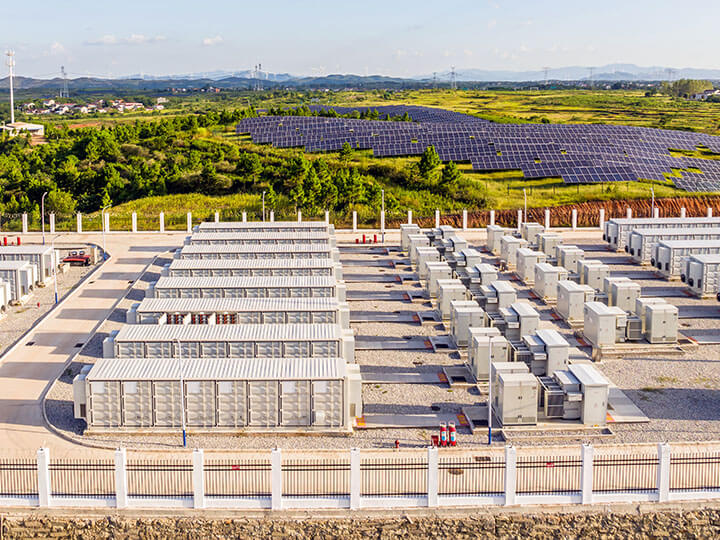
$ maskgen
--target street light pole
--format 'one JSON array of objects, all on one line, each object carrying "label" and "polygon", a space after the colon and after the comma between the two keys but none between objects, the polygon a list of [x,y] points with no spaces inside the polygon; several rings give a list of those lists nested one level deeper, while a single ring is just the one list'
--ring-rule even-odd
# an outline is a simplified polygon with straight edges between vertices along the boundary
[{"label": "street light pole", "polygon": [[524,211],[523,222],[527,222],[527,199],[526,190],[527,189],[523,188],[524,200]]},{"label": "street light pole", "polygon": [[45,220],[44,222],[45,212],[44,202],[46,195],[49,193],[47,192],[48,191],[44,192],[41,198],[41,217],[42,239],[42,244],[45,245]]},{"label": "street light pole", "polygon": [[651,187],[652,198],[651,209],[651,218],[654,218],[655,212],[654,214],[655,202],[655,196],[654,189],[655,188]]},{"label": "street light pole", "polygon": [[264,223],[266,218],[265,207],[265,195],[266,191],[263,191],[262,194],[262,211],[263,221]]},{"label": "street light pole", "polygon": [[111,207],[111,205],[107,205],[101,209],[101,227],[102,231],[103,251],[103,260],[107,259],[106,245],[105,236],[105,210]]},{"label": "street light pole", "polygon": [[[58,261],[53,259],[53,272],[54,292],[55,304],[58,304],[59,299],[57,281],[57,265]],[[56,240],[60,237],[66,234],[58,234],[51,242],[52,254],[52,258],[55,259],[55,251],[54,244]]]},{"label": "street light pole", "polygon": [[381,189],[382,202],[381,215],[383,219],[383,225],[381,233],[382,235],[382,242],[384,245],[385,241],[385,229],[384,225],[385,213],[385,202],[384,189]]},{"label": "street light pole", "polygon": [[184,369],[182,357],[182,353],[180,341],[176,337],[175,341],[177,349],[179,368],[180,390],[181,416],[183,447],[187,447],[186,426],[185,404],[184,389]]}]

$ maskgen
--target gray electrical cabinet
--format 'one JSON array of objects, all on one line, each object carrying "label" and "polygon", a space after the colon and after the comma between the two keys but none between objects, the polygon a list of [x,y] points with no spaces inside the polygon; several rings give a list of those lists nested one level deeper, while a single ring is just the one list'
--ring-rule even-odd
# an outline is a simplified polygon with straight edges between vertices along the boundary
[{"label": "gray electrical cabinet", "polygon": [[498,378],[498,405],[494,412],[503,426],[522,425],[537,425],[538,399],[538,385],[537,378],[529,373],[499,373]]},{"label": "gray electrical cabinet", "polygon": [[409,246],[409,256],[410,262],[414,267],[417,263],[417,247],[430,247],[430,240],[428,236],[424,234],[408,234]]},{"label": "gray electrical cabinet", "polygon": [[434,247],[429,247],[418,246],[416,249],[416,266],[418,273],[419,279],[423,280],[427,278],[427,269],[425,265],[426,263],[435,262],[440,262],[440,252]]},{"label": "gray electrical cabinet", "polygon": [[555,233],[544,232],[544,233],[538,235],[538,239],[539,249],[549,257],[556,257],[556,247],[562,244],[562,239],[559,234]]},{"label": "gray electrical cabinet", "polygon": [[469,329],[473,327],[481,327],[485,326],[485,314],[483,309],[473,300],[456,300],[451,302],[451,309],[450,324],[451,334],[457,347],[467,347],[469,343],[470,335]]},{"label": "gray electrical cabinet", "polygon": [[526,240],[530,245],[537,246],[538,244],[537,236],[545,231],[544,226],[538,223],[534,222],[526,222],[521,224],[521,234],[522,238]]},{"label": "gray electrical cabinet", "polygon": [[419,226],[415,224],[401,224],[400,228],[401,232],[401,250],[404,252],[408,252],[410,247],[410,242],[409,235],[416,235],[421,234],[421,230]]},{"label": "gray electrical cabinet", "polygon": [[651,304],[646,306],[645,313],[645,338],[651,343],[664,343],[668,344],[677,342],[678,328],[678,308],[671,304]]},{"label": "gray electrical cabinet", "polygon": [[609,382],[594,366],[587,364],[571,364],[568,369],[580,383],[581,391],[583,395],[581,414],[581,422],[586,425],[605,425],[607,421],[607,414],[609,390]]},{"label": "gray electrical cabinet", "polygon": [[504,336],[492,334],[488,332],[487,335],[480,335],[476,334],[472,336],[472,354],[467,355],[470,369],[476,381],[485,381],[489,380],[490,365],[500,362],[508,362],[510,351],[510,344]]},{"label": "gray electrical cabinet", "polygon": [[534,284],[532,289],[541,299],[547,303],[554,303],[557,298],[557,287],[558,281],[568,280],[568,272],[564,267],[551,265],[547,263],[537,263],[535,266],[535,277]]},{"label": "gray electrical cabinet", "polygon": [[569,354],[569,344],[556,330],[550,329],[540,329],[533,334],[521,336],[523,341],[532,354],[530,368],[530,372],[537,376],[546,375],[552,375],[555,371],[567,369]]},{"label": "gray electrical cabinet", "polygon": [[495,255],[499,255],[501,247],[501,238],[507,234],[508,234],[509,229],[496,225],[489,225],[486,227],[487,239],[487,248]]},{"label": "gray electrical cabinet", "polygon": [[499,375],[505,373],[523,373],[528,374],[529,372],[527,365],[521,362],[493,362],[490,366],[490,383],[492,395],[492,405],[493,409],[497,409],[499,402]]},{"label": "gray electrical cabinet", "polygon": [[635,305],[635,301],[640,297],[641,289],[638,283],[631,281],[615,281],[610,283],[610,290],[608,294],[608,306],[616,306],[627,312],[631,312],[634,311]]},{"label": "gray electrical cabinet", "polygon": [[570,324],[582,322],[584,305],[587,302],[594,301],[595,297],[595,290],[588,285],[581,285],[569,280],[558,281],[556,311],[562,318]]},{"label": "gray electrical cabinet", "polygon": [[521,281],[528,285],[534,284],[535,265],[538,263],[545,262],[547,257],[543,252],[537,251],[527,248],[520,248],[517,252],[517,268],[516,272]]},{"label": "gray electrical cabinet", "polygon": [[567,269],[568,272],[577,273],[578,271],[578,262],[584,258],[584,251],[576,246],[572,245],[561,245],[556,248],[557,264]]},{"label": "gray electrical cabinet", "polygon": [[610,275],[610,269],[609,265],[605,264],[598,260],[592,259],[580,260],[578,263],[578,271],[579,283],[589,286],[596,290],[603,290],[603,280]]},{"label": "gray electrical cabinet", "polygon": [[713,296],[717,294],[720,290],[720,254],[706,254],[704,255],[693,255],[688,257],[685,264],[685,281],[693,294],[702,298]]},{"label": "gray electrical cabinet", "polygon": [[539,314],[529,303],[519,302],[515,302],[510,307],[500,309],[500,313],[506,325],[505,332],[505,337],[510,341],[520,341],[523,335],[533,334],[537,331],[539,324]]},{"label": "gray electrical cabinet", "polygon": [[617,314],[603,303],[597,302],[587,302],[584,306],[584,326],[583,335],[594,347],[611,346],[615,344],[617,339],[616,331],[617,325]]},{"label": "gray electrical cabinet", "polygon": [[447,280],[452,279],[452,268],[445,262],[431,262],[426,264],[427,272],[427,281],[426,288],[428,293],[431,298],[436,297],[438,292],[438,280]]},{"label": "gray electrical cabinet", "polygon": [[506,263],[508,270],[514,270],[517,263],[517,250],[528,245],[527,241],[523,239],[508,235],[504,235],[500,241],[501,246],[500,253],[500,258]]},{"label": "gray electrical cabinet", "polygon": [[451,314],[451,302],[457,300],[465,300],[467,296],[467,289],[458,279],[442,279],[437,282],[438,287],[437,296],[437,300],[438,310],[443,320],[449,319]]}]

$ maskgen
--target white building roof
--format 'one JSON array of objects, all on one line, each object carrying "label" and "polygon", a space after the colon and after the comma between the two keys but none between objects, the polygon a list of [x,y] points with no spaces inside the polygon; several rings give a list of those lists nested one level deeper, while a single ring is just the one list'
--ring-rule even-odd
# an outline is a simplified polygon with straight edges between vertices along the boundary
[{"label": "white building roof", "polygon": [[[182,359],[183,379],[188,380],[267,380],[340,379],[345,376],[346,364],[342,358],[251,358],[223,359]],[[87,381],[134,380],[180,380],[180,362],[177,358],[163,359],[151,359],[102,359],[97,362],[87,375]]]},{"label": "white building roof", "polygon": [[219,325],[167,325],[139,324],[137,325],[124,325],[115,337],[115,342],[132,341],[146,342],[159,341],[172,341],[176,339],[183,341],[214,341],[218,342],[245,341],[329,341],[341,339],[345,333],[338,324],[265,324]]},{"label": "white building roof", "polygon": [[164,289],[195,289],[218,288],[283,288],[334,287],[339,283],[334,276],[223,276],[201,277],[186,277],[164,276],[159,278],[155,286],[155,290]]},{"label": "white building roof", "polygon": [[313,297],[311,298],[179,298],[148,298],[142,301],[137,309],[137,313],[176,312],[241,312],[250,311],[254,312],[265,311],[334,311],[338,309],[340,304],[336,297]]},{"label": "white building roof", "polygon": [[329,229],[330,226],[325,222],[313,221],[301,221],[303,222],[291,221],[259,222],[203,222],[198,225],[198,231],[240,230],[255,229],[275,230],[284,228],[291,229]]},{"label": "white building roof", "polygon": [[192,235],[190,241],[193,243],[197,242],[216,241],[235,241],[264,240],[268,241],[275,240],[284,240],[291,239],[298,242],[304,240],[323,241],[321,240],[329,241],[331,235],[326,231],[291,231],[287,232],[271,231],[256,231],[250,230],[248,231],[208,232],[199,232]]},{"label": "white building roof", "polygon": [[333,248],[326,244],[259,244],[221,244],[219,245],[187,245],[182,248],[182,254],[189,253],[322,253],[326,254],[331,252]]},{"label": "white building roof", "polygon": [[19,246],[15,245],[4,246],[0,246],[0,255],[7,254],[47,254],[52,252],[52,248],[50,245],[32,244],[24,244]]},{"label": "white building roof", "polygon": [[333,268],[339,264],[328,258],[285,259],[283,258],[277,258],[273,259],[174,259],[170,265],[170,270],[203,269],[222,269],[279,268],[298,268],[302,269]]}]

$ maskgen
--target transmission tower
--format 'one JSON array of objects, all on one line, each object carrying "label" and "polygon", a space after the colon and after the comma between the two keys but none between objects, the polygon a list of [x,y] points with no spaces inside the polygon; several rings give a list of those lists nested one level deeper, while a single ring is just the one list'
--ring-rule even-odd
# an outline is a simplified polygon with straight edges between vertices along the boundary
[{"label": "transmission tower", "polygon": [[432,86],[433,84],[433,89],[436,89],[437,87],[437,73],[435,72],[433,72],[433,79]]},{"label": "transmission tower", "polygon": [[450,83],[450,87],[453,91],[457,89],[457,84],[456,77],[455,66],[451,66],[451,75],[450,73],[451,78]]},{"label": "transmission tower", "polygon": [[542,68],[544,73],[545,84],[547,85],[548,83],[548,75],[549,71],[551,68],[546,66]]},{"label": "transmission tower", "polygon": [[672,81],[676,72],[676,70],[672,68],[668,68],[666,69],[668,77],[668,81]]},{"label": "transmission tower", "polygon": [[67,76],[64,66],[61,66],[61,74],[63,81],[63,86],[60,97],[63,98],[69,98],[69,92]]},{"label": "transmission tower", "polygon": [[589,80],[591,86],[593,84],[593,80],[595,68],[594,67],[590,67],[588,68],[589,72]]},{"label": "transmission tower", "polygon": [[15,123],[14,108],[14,96],[13,79],[15,63],[15,59],[14,58],[15,54],[14,50],[8,50],[6,53],[7,58],[6,64],[9,69],[9,78],[10,100],[10,104],[11,124]]},{"label": "transmission tower", "polygon": [[263,86],[262,79],[263,77],[262,66],[259,62],[258,67],[259,76],[258,79],[258,90],[261,91],[263,90]]}]

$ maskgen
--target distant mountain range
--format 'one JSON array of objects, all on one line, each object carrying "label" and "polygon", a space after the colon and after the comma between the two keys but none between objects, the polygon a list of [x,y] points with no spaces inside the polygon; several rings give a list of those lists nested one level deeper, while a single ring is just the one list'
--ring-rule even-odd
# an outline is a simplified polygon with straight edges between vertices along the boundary
[{"label": "distant mountain range", "polygon": [[[433,83],[433,75],[422,75],[406,78],[373,75],[335,74],[323,76],[298,76],[285,73],[262,72],[259,77],[251,70],[231,71],[218,70],[178,75],[159,76],[139,74],[114,79],[106,78],[82,77],[68,80],[69,92],[133,90],[152,91],[164,91],[170,88],[197,89],[210,86],[226,89],[253,89],[260,78],[264,89],[293,87],[300,88],[385,88],[390,89],[428,86]],[[530,83],[546,80],[565,82],[590,80],[590,68],[580,66],[570,66],[545,70],[524,71],[469,69],[456,69],[456,81],[466,83]],[[660,66],[643,67],[632,64],[610,64],[593,68],[592,81],[655,81],[680,78],[720,80],[720,69],[678,68],[667,68]],[[15,87],[19,90],[55,91],[62,87],[62,78],[40,79],[25,77],[15,77]],[[450,71],[436,73],[438,83],[447,84],[451,77]],[[0,91],[8,88],[7,77],[0,80]]]}]

